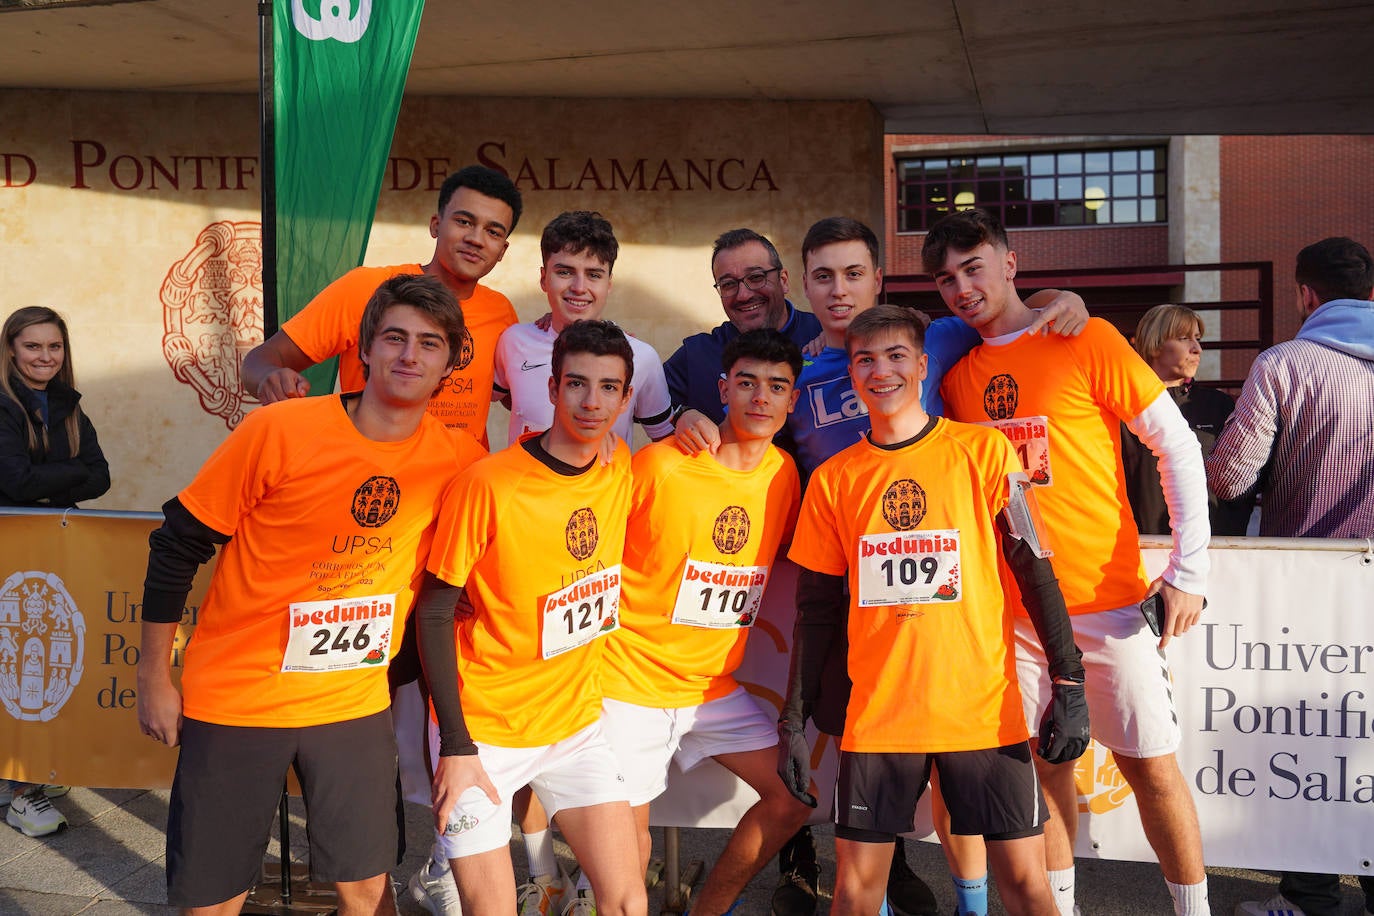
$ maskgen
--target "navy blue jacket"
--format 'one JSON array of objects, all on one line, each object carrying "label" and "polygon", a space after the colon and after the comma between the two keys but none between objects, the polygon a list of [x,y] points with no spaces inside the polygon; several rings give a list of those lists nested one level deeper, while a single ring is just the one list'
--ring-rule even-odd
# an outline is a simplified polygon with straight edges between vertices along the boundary
[{"label": "navy blue jacket", "polygon": [[[741,333],[727,320],[709,333],[700,333],[685,339],[680,347],[663,365],[675,414],[687,407],[707,415],[713,422],[720,423],[725,417],[717,383],[722,373],[722,357],[726,345]],[[820,322],[812,313],[799,310],[788,301],[788,320],[780,330],[802,348],[822,333]]]}]

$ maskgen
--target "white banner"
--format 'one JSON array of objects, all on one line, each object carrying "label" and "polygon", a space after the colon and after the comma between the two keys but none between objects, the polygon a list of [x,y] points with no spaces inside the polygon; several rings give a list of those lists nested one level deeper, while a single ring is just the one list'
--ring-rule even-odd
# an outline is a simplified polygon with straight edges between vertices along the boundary
[{"label": "white banner", "polygon": [[[1170,644],[1168,654],[1175,681],[1175,704],[1185,733],[1178,760],[1197,802],[1208,865],[1374,875],[1374,573],[1374,545],[1352,541],[1221,538],[1213,540],[1209,606],[1198,629]],[[1141,829],[1134,799],[1109,753],[1094,742],[1076,767],[1081,820],[1076,855],[1104,859],[1154,861]],[[795,566],[777,563],[739,678],[772,714],[779,708],[789,658]],[[684,775],[674,768],[667,793],[653,803],[652,822],[661,825],[731,827],[756,796],[712,761]],[[833,790],[834,742],[812,732],[823,819]],[[1164,539],[1144,538],[1146,568],[1155,576],[1167,558]]]}]

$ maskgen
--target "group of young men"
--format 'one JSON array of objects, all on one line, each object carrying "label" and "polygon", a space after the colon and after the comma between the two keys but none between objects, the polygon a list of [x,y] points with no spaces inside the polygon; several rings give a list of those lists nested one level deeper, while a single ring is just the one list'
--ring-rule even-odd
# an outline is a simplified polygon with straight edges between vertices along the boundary
[{"label": "group of young men", "polygon": [[[1162,646],[1197,622],[1206,580],[1206,501],[1198,446],[1153,372],[1073,294],[1046,293],[1039,313],[1015,292],[1016,258],[996,220],[977,210],[952,214],[930,230],[923,255],[953,316],[926,326],[915,312],[882,305],[877,237],[854,219],[820,220],[802,243],[807,313],[788,302],[789,276],[771,242],[748,228],[719,237],[710,264],[727,322],[689,340],[662,366],[651,348],[602,319],[618,249],[609,222],[585,210],[561,215],[543,231],[541,276],[550,324],[517,325],[508,300],[479,283],[503,256],[522,209],[517,189],[501,174],[471,166],[446,180],[430,228],[436,244],[430,263],[350,271],[244,361],[245,384],[263,401],[164,510],[167,522],[151,537],[139,694],[143,732],[181,749],[168,826],[168,901],[194,911],[237,912],[255,881],[285,768],[295,765],[309,806],[312,874],[338,884],[342,913],[392,911],[389,877],[401,845],[387,679],[411,621],[430,699],[436,853],[412,886],[433,911],[508,915],[511,911],[645,914],[649,802],[663,791],[669,766],[715,759],[759,793],[690,906],[700,916],[731,912],[745,884],[786,845],[775,913],[814,912],[817,872],[804,825],[818,792],[808,769],[807,719],[841,738],[834,913],[934,913],[934,896],[893,851],[930,779],[962,914],[985,912],[989,863],[1010,913],[1073,913],[1074,765],[1093,729],[1131,784],[1179,914],[1208,912],[1197,819],[1173,754],[1180,739]],[[801,567],[788,698],[775,723],[733,678],[772,571],[784,553]],[[1167,571],[1154,583],[1144,579],[1120,466],[1120,420],[1159,454],[1176,539]],[[531,881],[518,891],[508,848],[515,800],[527,786],[573,848],[583,879],[571,890],[549,853],[531,854]],[[176,691],[169,646],[196,568],[222,551]],[[301,369],[337,354],[345,394],[309,399]],[[481,457],[492,395],[510,399],[512,436],[506,449]],[[1158,591],[1166,617],[1157,643],[1136,605]],[[630,417],[661,441],[629,454]]]}]

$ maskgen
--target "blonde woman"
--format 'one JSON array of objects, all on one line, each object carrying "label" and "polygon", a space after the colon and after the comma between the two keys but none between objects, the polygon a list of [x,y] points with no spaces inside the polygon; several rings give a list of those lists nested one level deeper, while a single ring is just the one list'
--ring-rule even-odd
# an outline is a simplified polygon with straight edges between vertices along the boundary
[{"label": "blonde woman", "polygon": [[[1140,319],[1131,344],[1161,379],[1199,441],[1204,457],[1209,454],[1226,420],[1234,409],[1235,401],[1222,391],[1194,383],[1202,351],[1203,321],[1195,311],[1182,305],[1162,304],[1151,309]],[[1170,534],[1171,530],[1155,456],[1122,425],[1122,446],[1127,494],[1141,534]],[[1209,490],[1209,512],[1213,536],[1244,536],[1254,501],[1252,495],[1229,501],[1220,501]]]}]

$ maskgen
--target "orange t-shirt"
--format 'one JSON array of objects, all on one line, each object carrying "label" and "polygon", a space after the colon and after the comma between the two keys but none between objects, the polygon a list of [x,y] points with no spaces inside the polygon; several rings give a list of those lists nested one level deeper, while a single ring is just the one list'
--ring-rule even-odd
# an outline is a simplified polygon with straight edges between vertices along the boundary
[{"label": "orange t-shirt", "polygon": [[1008,499],[1008,475],[1021,467],[1005,438],[990,430],[940,419],[933,430],[916,442],[897,450],[881,449],[865,439],[822,464],[810,479],[789,557],[801,566],[828,575],[849,574],[848,671],[853,683],[841,748],[857,752],[942,752],[1001,747],[1028,738],[1014,666],[1012,614],[1008,613],[1000,579],[998,537],[994,520]]},{"label": "orange t-shirt", "polygon": [[792,458],[771,445],[759,467],[747,472],[726,468],[705,450],[692,458],[671,440],[646,446],[633,459],[634,492],[625,549],[621,628],[608,638],[602,668],[602,686],[606,697],[643,706],[673,708],[695,705],[727,695],[738,686],[732,675],[742,660],[749,629],[757,618],[766,579],[780,544],[788,542],[795,524],[800,486]]},{"label": "orange t-shirt", "polygon": [[1107,321],[1092,317],[1081,336],[1023,335],[1005,345],[980,344],[946,374],[942,391],[948,415],[957,420],[996,426],[1009,436],[1037,489],[1035,494],[1047,528],[1060,584],[1070,615],[1123,607],[1141,600],[1148,586],[1138,545],[1138,531],[1127,499],[1120,444],[1120,423],[1137,416],[1165,391],[1161,380]]},{"label": "orange t-shirt", "polygon": [[[323,289],[308,305],[284,324],[281,328],[306,355],[317,363],[338,355],[340,391],[361,391],[365,382],[358,354],[359,327],[367,302],[383,281],[402,274],[422,274],[419,263],[382,267],[357,267]],[[486,425],[492,393],[496,344],[503,331],[519,319],[506,296],[478,283],[472,296],[460,303],[465,323],[462,351],[451,374],[443,382],[440,392],[430,400],[429,412],[446,425],[465,429],[486,445]]]},{"label": "orange t-shirt", "polygon": [[586,472],[561,475],[517,444],[479,461],[455,479],[444,494],[429,570],[447,583],[464,587],[476,613],[457,627],[458,682],[466,724],[474,740],[501,747],[532,747],[552,744],[595,722],[600,716],[601,694],[598,671],[606,635],[618,622],[619,580],[631,490],[630,450],[621,441],[611,465],[603,467],[598,460]]},{"label": "orange t-shirt", "polygon": [[300,727],[354,719],[380,711],[390,705],[385,669],[399,644],[434,532],[440,494],[457,472],[485,452],[467,432],[447,429],[428,415],[414,434],[401,442],[375,442],[358,433],[337,396],[283,401],[251,412],[210,457],[179,498],[188,511],[207,526],[232,538],[223,548],[186,654],[182,685],[186,717],[232,726]]}]

